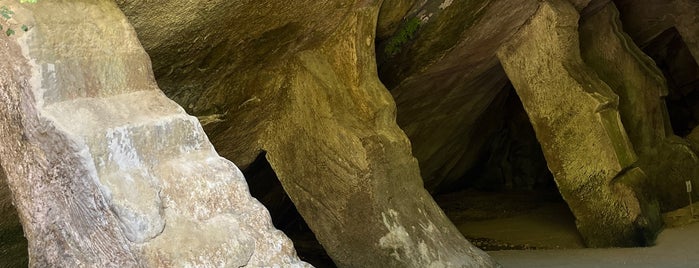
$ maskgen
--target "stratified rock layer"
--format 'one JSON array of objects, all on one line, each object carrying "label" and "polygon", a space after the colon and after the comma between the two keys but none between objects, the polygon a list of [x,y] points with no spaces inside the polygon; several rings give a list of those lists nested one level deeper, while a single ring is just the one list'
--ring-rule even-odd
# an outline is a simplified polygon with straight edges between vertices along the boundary
[{"label": "stratified rock layer", "polygon": [[154,81],[148,56],[140,45],[130,25],[114,3],[106,2],[57,0],[28,5],[8,4],[15,14],[9,23],[27,25],[28,31],[0,39],[1,55],[5,60],[0,65],[0,160],[7,176],[7,182],[29,242],[29,265],[36,267],[174,267],[197,266],[215,267],[308,266],[298,260],[290,242],[281,232],[273,228],[268,213],[249,193],[241,172],[230,162],[217,155],[197,120],[160,92]]}]

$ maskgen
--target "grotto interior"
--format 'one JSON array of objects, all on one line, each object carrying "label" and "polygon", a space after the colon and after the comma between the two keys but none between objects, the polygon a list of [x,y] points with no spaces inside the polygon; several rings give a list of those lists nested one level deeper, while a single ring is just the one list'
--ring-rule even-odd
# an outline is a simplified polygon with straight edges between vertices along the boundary
[{"label": "grotto interior", "polygon": [[76,0],[0,1],[0,58],[0,133],[0,265],[41,267],[112,266],[137,267],[499,267],[487,251],[515,249],[596,248],[652,246],[665,225],[662,215],[687,206],[686,181],[699,185],[699,5],[695,0],[498,0],[476,1],[427,0],[251,1],[209,0],[98,1]]}]

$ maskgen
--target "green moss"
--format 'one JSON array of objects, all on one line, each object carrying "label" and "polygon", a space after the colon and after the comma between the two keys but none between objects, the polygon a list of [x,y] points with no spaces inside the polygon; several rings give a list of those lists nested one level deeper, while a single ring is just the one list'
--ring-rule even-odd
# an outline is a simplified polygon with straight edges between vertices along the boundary
[{"label": "green moss", "polygon": [[401,51],[402,47],[407,43],[415,38],[416,34],[419,29],[421,25],[421,20],[416,17],[412,17],[404,22],[396,33],[387,42],[384,51],[387,57],[391,57]]}]

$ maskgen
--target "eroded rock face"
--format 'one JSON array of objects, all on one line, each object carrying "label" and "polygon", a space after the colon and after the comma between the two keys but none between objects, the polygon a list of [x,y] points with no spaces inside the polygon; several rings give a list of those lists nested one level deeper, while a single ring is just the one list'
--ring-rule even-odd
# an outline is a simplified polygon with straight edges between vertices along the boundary
[{"label": "eroded rock face", "polygon": [[581,20],[580,35],[582,54],[584,60],[619,97],[618,109],[627,134],[639,159],[636,165],[644,170],[648,177],[644,185],[638,185],[637,192],[647,192],[644,188],[653,190],[651,194],[643,194],[651,199],[658,198],[659,203],[650,199],[648,205],[656,210],[668,211],[683,206],[686,200],[677,194],[677,185],[682,185],[686,179],[699,183],[699,160],[686,141],[674,135],[664,98],[668,96],[668,86],[664,76],[650,57],[643,53],[623,31],[618,11],[613,3],[609,3],[600,9],[589,13]]},{"label": "eroded rock face", "polygon": [[646,179],[641,169],[631,167],[637,158],[617,111],[618,96],[585,65],[580,56],[577,27],[579,16],[574,6],[565,1],[545,1],[527,25],[497,53],[519,95],[539,138],[549,167],[554,175],[562,195],[575,215],[578,228],[589,246],[637,245],[650,243],[657,227],[647,216],[632,187],[618,181],[642,181]]},{"label": "eroded rock face", "polygon": [[0,159],[29,243],[29,265],[40,267],[135,267],[139,266],[166,267],[199,266],[215,267],[308,266],[297,258],[290,241],[279,231],[275,230],[264,207],[250,196],[242,174],[232,163],[218,156],[197,120],[160,92],[154,81],[148,56],[142,48],[126,19],[114,3],[106,1],[57,1],[24,4],[2,2],[14,11],[11,26],[28,25],[28,30],[0,39],[1,54],[6,60],[0,64]]},{"label": "eroded rock face", "polygon": [[508,80],[495,55],[497,48],[514,34],[538,8],[538,1],[428,1],[423,5],[415,7],[406,17],[406,21],[420,20],[420,26],[413,39],[402,43],[395,54],[390,55],[386,47],[406,29],[400,27],[392,37],[381,43],[377,52],[382,82],[390,89],[398,108],[398,123],[411,140],[414,155],[419,160],[425,187],[431,192],[447,189],[468,170],[473,168],[488,137],[482,133],[489,133],[488,126],[478,121],[500,91],[508,84]]},{"label": "eroded rock face", "polygon": [[[413,18],[419,19],[419,25],[397,49],[391,46],[397,38],[405,36],[406,26],[388,27],[397,23],[379,23],[394,33],[381,38],[377,55],[381,77],[396,99],[398,110],[398,122],[409,137],[428,190],[437,192],[476,178],[467,171],[477,164],[485,141],[496,140],[492,124],[482,123],[499,119],[490,112],[497,104],[497,94],[509,80],[515,85],[546,154],[547,161],[566,200],[578,217],[580,229],[590,246],[644,244],[651,241],[660,224],[657,217],[659,212],[677,208],[681,201],[673,187],[696,177],[696,157],[686,141],[673,135],[664,101],[668,91],[663,74],[623,31],[626,30],[641,47],[668,29],[675,26],[689,48],[696,35],[696,3],[692,1],[614,1],[621,6],[624,28],[616,17],[612,0],[590,1],[557,1],[559,6],[565,5],[568,15],[555,15],[558,19],[568,16],[583,16],[579,26],[577,18],[569,17],[564,25],[566,37],[554,42],[554,35],[546,36],[545,26],[537,31],[523,25],[542,7],[537,1],[443,1],[413,3],[413,8],[404,12],[403,25],[409,25]],[[516,31],[518,37],[534,41],[513,60],[501,54],[500,59],[507,71],[506,77],[494,53],[504,45],[519,41],[511,39]],[[621,214],[614,210],[590,212],[606,205],[592,204],[598,200],[632,208]],[[605,149],[593,150],[609,157],[591,157],[587,153],[575,152],[580,143]],[[599,183],[572,186],[562,181],[566,177],[576,177],[583,173],[590,173],[575,180],[586,183],[590,177],[597,177]],[[570,87],[582,90],[582,96],[565,101],[572,95],[551,95],[559,91],[569,92]],[[535,51],[551,41],[559,48],[540,54],[523,51]],[[608,227],[618,228],[620,236],[595,232]],[[597,128],[575,121],[571,117],[587,117],[587,123],[596,122]],[[583,125],[596,130],[584,133],[574,129]],[[596,213],[605,215],[607,221],[586,217]],[[521,74],[526,65],[533,65],[530,76]],[[578,104],[590,99],[586,95],[594,96],[587,109]],[[544,73],[551,73],[553,80],[544,82]],[[543,110],[559,113],[541,116]],[[599,195],[595,199],[579,192]],[[395,16],[387,16],[386,20],[395,21]],[[448,14],[460,14],[459,20]],[[579,31],[581,43],[577,41]]]},{"label": "eroded rock face", "polygon": [[[412,157],[408,139],[395,122],[395,105],[389,93],[377,78],[374,56],[375,21],[379,11],[378,3],[371,1],[346,1],[329,3],[314,1],[267,1],[264,7],[252,2],[202,2],[194,12],[217,18],[246,18],[246,22],[231,19],[230,23],[248,23],[252,26],[205,29],[190,36],[182,36],[169,28],[209,26],[205,24],[191,25],[193,21],[157,14],[179,12],[168,5],[178,6],[192,1],[162,1],[164,5],[121,1],[120,5],[133,22],[156,65],[172,69],[156,69],[156,75],[167,94],[211,124],[205,126],[218,151],[241,166],[247,166],[263,151],[286,191],[320,242],[337,265],[343,267],[410,267],[449,266],[486,267],[496,265],[489,257],[466,241],[423,188],[416,160]],[[218,53],[205,58],[198,49],[188,49],[189,44],[197,44],[207,37],[207,44],[216,44]],[[210,57],[214,63],[204,70],[197,70],[198,63]],[[203,86],[202,91],[188,91],[187,83]],[[172,47],[183,47],[183,54],[173,55]],[[219,116],[212,120],[209,107],[215,107]],[[185,60],[196,64],[179,64],[184,55]]]}]

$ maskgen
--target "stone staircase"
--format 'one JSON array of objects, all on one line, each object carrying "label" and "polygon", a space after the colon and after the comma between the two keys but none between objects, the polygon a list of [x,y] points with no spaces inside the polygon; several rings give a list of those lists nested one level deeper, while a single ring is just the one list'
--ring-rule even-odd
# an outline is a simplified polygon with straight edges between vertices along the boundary
[{"label": "stone staircase", "polygon": [[[98,98],[81,98],[64,100],[45,106],[43,116],[52,121],[56,127],[75,140],[92,162],[98,184],[127,239],[143,249],[143,254],[149,255],[150,264],[171,263],[175,265],[215,266],[220,262],[226,266],[243,266],[253,260],[264,266],[264,260],[281,252],[259,252],[264,247],[255,244],[271,242],[275,248],[290,248],[290,241],[279,231],[273,229],[268,213],[258,202],[251,197],[242,173],[231,162],[218,156],[196,118],[186,114],[183,109],[158,91],[145,90]],[[299,261],[290,256],[285,262],[291,264]]]},{"label": "stone staircase", "polygon": [[[78,222],[65,225],[90,227],[58,232],[68,244],[55,246],[70,253],[57,258],[39,256],[50,265],[60,266],[72,264],[88,265],[131,266],[103,260],[99,250],[120,251],[135,255],[137,263],[149,267],[254,267],[269,266],[302,267],[309,265],[299,260],[288,238],[272,226],[269,214],[259,202],[250,196],[244,177],[235,165],[217,154],[196,118],[186,114],[184,110],[158,90],[153,77],[148,56],[141,47],[131,27],[115,5],[107,2],[69,3],[47,1],[29,6],[32,10],[14,7],[19,19],[33,17],[32,29],[16,39],[32,69],[29,90],[44,137],[65,137],[65,144],[55,144],[57,152],[67,151],[77,155],[77,175],[57,175],[53,179],[63,184],[76,185],[83,183],[100,190],[78,189],[82,194],[58,193],[72,207],[79,206],[79,212],[95,218],[78,217]],[[90,232],[100,233],[111,227],[109,222],[116,222],[126,241],[126,248],[119,245],[106,245]],[[105,201],[109,211],[101,210],[99,205],[85,207],[83,196]],[[65,33],[50,25],[69,25],[81,31]],[[56,206],[59,215],[69,213]],[[89,219],[97,219],[103,225],[95,224]],[[74,231],[78,236],[64,235]],[[37,254],[53,254],[39,250]],[[51,167],[59,171],[65,167]],[[86,248],[95,252],[85,253]]]}]

